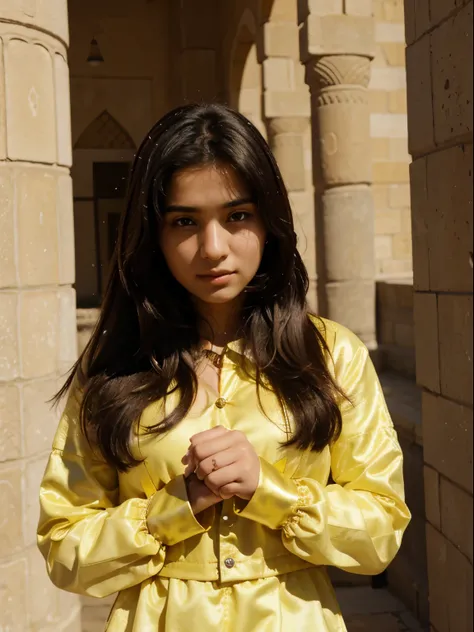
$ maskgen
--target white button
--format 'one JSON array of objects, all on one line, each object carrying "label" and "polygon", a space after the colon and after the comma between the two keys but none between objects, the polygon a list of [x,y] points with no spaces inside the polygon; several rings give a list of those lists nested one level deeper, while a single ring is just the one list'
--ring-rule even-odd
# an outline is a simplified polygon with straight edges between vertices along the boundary
[{"label": "white button", "polygon": [[230,518],[226,515],[223,515],[222,518],[223,521],[228,521],[229,519]]}]

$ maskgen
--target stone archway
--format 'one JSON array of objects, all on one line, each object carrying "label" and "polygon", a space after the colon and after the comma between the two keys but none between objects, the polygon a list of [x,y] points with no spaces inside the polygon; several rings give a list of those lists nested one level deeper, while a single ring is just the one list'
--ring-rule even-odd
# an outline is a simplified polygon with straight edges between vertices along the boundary
[{"label": "stone archway", "polygon": [[135,143],[128,131],[108,110],[104,110],[86,126],[76,142],[73,151],[74,213],[76,253],[76,290],[78,307],[82,308],[78,313],[79,320],[95,321],[96,313],[86,314],[84,310],[99,307],[107,279],[108,264],[115,239],[119,216],[122,209],[129,166],[133,159],[135,151]]},{"label": "stone archway", "polygon": [[258,58],[257,47],[257,25],[255,17],[250,9],[246,9],[241,18],[231,50],[228,89],[229,101],[230,105],[238,110],[254,123],[261,133],[266,137],[266,130],[263,119],[262,103],[263,97],[262,68]]}]

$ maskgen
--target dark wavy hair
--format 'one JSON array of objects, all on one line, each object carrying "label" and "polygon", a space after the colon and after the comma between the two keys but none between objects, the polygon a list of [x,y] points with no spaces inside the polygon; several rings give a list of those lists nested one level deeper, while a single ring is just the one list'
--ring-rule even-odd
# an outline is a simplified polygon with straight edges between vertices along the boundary
[{"label": "dark wavy hair", "polygon": [[257,205],[267,233],[267,240],[259,270],[246,290],[243,336],[245,346],[256,362],[253,375],[258,389],[271,387],[284,409],[294,420],[294,429],[286,444],[320,451],[339,436],[341,429],[340,399],[343,393],[335,382],[328,367],[329,351],[323,335],[309,317],[307,303],[308,275],[299,253],[288,195],[276,162],[264,138],[244,116],[223,105],[187,105],[170,112],[154,125],[139,148],[131,170],[126,205],[121,221],[109,280],[98,321],[91,339],[55,398],[57,403],[75,382],[82,391],[80,414],[81,426],[88,440],[99,448],[105,460],[123,472],[138,463],[131,450],[132,432],[143,411],[152,402],[178,389],[180,403],[167,417],[148,430],[153,433],[164,433],[181,421],[192,407],[197,391],[194,355],[199,342],[196,313],[190,296],[171,274],[160,249],[158,237],[170,181],[175,173],[186,168],[209,164],[218,164],[235,169],[247,186]]}]

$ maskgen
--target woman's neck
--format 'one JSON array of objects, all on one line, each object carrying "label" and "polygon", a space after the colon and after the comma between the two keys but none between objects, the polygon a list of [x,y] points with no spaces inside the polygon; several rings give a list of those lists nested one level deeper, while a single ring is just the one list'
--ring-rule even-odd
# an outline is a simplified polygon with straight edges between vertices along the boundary
[{"label": "woman's neck", "polygon": [[230,342],[238,337],[241,324],[241,303],[233,301],[229,303],[219,304],[201,303],[197,305],[198,311],[200,317],[199,332],[202,339],[209,342],[214,346],[219,347],[223,347]]}]

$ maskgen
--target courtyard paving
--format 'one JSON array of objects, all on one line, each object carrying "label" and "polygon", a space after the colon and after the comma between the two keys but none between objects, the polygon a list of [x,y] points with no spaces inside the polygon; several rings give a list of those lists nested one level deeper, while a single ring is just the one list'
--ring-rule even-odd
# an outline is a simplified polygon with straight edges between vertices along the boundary
[{"label": "courtyard paving", "polygon": [[[337,592],[342,611],[345,617],[348,632],[426,632],[402,603],[386,590],[374,590],[368,586],[339,588]],[[103,632],[112,600],[102,601],[87,599],[84,603],[82,632]]]}]

